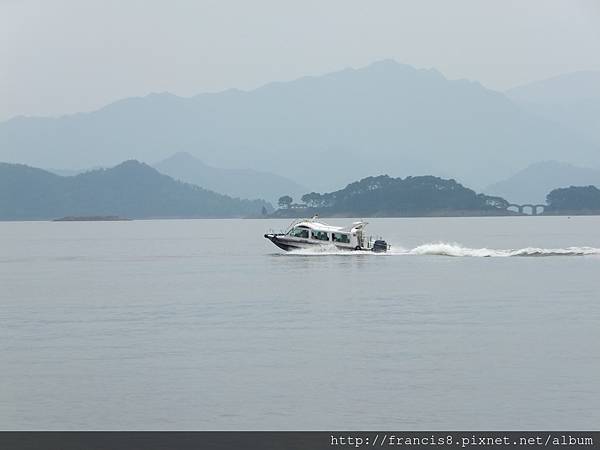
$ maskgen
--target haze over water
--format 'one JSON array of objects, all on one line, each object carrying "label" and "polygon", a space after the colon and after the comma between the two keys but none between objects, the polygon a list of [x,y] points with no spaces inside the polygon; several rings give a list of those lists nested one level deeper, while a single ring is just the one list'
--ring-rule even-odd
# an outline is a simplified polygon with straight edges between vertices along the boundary
[{"label": "haze over water", "polygon": [[[261,236],[269,228],[285,228],[287,220],[182,220],[74,223],[30,222],[0,224],[0,423],[3,429],[591,429],[599,424],[600,324],[600,217],[510,217],[498,218],[370,219],[369,232],[385,237],[392,246],[391,254],[283,253]],[[335,219],[330,223],[346,225],[353,219]]]}]

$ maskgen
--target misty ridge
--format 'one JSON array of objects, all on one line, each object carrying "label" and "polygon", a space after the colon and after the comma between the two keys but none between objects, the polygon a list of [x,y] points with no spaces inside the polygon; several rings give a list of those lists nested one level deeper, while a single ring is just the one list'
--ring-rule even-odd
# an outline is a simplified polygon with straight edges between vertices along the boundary
[{"label": "misty ridge", "polygon": [[273,203],[284,193],[297,198],[308,192],[307,188],[285,177],[271,173],[249,169],[228,169],[209,166],[189,153],[185,152],[179,152],[164,160],[152,165],[158,171],[179,180],[201,186],[207,189],[231,196],[250,199],[255,198],[261,198]]},{"label": "misty ridge", "polygon": [[0,220],[32,220],[55,219],[66,216],[116,216],[124,218],[189,218],[242,217],[266,213],[272,209],[270,204],[262,200],[243,200],[226,196],[192,185],[175,180],[138,161],[130,160],[108,169],[98,169],[72,176],[61,176],[39,169],[23,165],[0,163]]},{"label": "misty ridge", "polygon": [[0,160],[45,168],[72,175],[77,168],[108,167],[133,159],[152,164],[158,171],[180,181],[222,194],[221,201],[261,198],[273,204],[280,195],[288,194],[296,198],[311,191],[332,191],[367,176],[387,174],[395,178],[426,174],[456,180],[478,191],[516,202],[541,202],[552,188],[600,183],[600,72],[579,72],[524,85],[502,93],[488,89],[475,81],[447,79],[435,69],[418,69],[386,59],[359,69],[346,69],[324,75],[268,84],[252,91],[231,90],[185,98],[166,93],[120,100],[96,111],[53,118],[19,117],[0,123]]},{"label": "misty ridge", "polygon": [[547,194],[552,190],[559,187],[600,185],[600,169],[581,167],[566,163],[554,161],[543,161],[529,166],[505,180],[494,183],[483,189],[486,194],[500,196],[517,203],[545,203]]}]

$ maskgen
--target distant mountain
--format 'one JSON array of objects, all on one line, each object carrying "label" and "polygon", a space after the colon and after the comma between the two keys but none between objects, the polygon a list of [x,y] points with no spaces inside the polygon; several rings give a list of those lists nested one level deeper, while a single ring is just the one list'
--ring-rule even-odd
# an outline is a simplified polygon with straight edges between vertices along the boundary
[{"label": "distant mountain", "polygon": [[96,111],[55,118],[15,118],[0,124],[0,159],[39,166],[72,168],[111,165],[124,159],[160,160],[177,151],[189,151],[210,166],[227,167],[234,160],[237,166],[285,175],[314,189],[329,190],[370,173],[390,173],[396,176],[423,173],[456,178],[473,186],[482,187],[492,179],[501,179],[534,162],[546,159],[556,159],[584,165],[600,164],[600,145],[581,138],[574,132],[528,112],[501,93],[486,89],[478,83],[464,80],[449,80],[434,69],[419,69],[387,60],[358,69],[348,69],[316,77],[305,77],[294,81],[270,84],[248,92],[234,90],[185,98],[167,94],[153,94],[143,98],[124,99]]},{"label": "distant mountain", "polygon": [[187,217],[239,217],[260,214],[263,207],[272,208],[265,202],[234,199],[188,184],[176,181],[145,164],[135,161],[127,161],[115,167],[90,171],[76,176],[62,177],[43,170],[23,165],[0,163],[0,220],[27,220],[59,218],[65,216],[116,216],[132,218]]},{"label": "distant mountain", "polygon": [[507,91],[506,95],[525,110],[531,113],[552,121],[559,125],[575,131],[600,144],[600,71],[582,71],[562,75],[516,87]]},{"label": "distant mountain", "polygon": [[221,193],[235,197],[244,198],[261,198],[275,203],[281,195],[289,195],[298,199],[309,190],[289,179],[275,174],[245,169],[230,169],[218,168],[207,165],[189,153],[180,152],[154,165],[158,171],[179,180],[190,183]]},{"label": "distant mountain", "polygon": [[71,169],[49,168],[44,168],[42,169],[60,176],[73,176],[81,174],[90,171],[104,168],[99,166],[83,169]]},{"label": "distant mountain", "polygon": [[308,216],[316,213],[326,216],[367,217],[435,216],[469,216],[492,215],[512,215],[507,209],[509,204],[506,200],[477,193],[455,181],[432,176],[424,176],[397,178],[382,175],[375,177],[369,177],[348,185],[343,189],[333,192],[321,194],[315,192],[304,195],[302,199],[308,206],[304,212],[298,208],[282,208],[272,214],[276,217],[296,217],[300,215]]},{"label": "distant mountain", "polygon": [[488,194],[501,196],[512,202],[519,203],[545,203],[547,194],[553,189],[575,185],[595,185],[600,186],[600,170],[574,166],[570,164],[553,161],[545,161],[531,165],[505,180],[493,184],[482,190]]}]

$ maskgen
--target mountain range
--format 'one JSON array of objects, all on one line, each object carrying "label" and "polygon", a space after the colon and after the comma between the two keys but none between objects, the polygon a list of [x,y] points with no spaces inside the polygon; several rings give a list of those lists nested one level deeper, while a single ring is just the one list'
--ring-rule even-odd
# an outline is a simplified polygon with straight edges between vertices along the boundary
[{"label": "mountain range", "polygon": [[261,198],[275,204],[281,195],[290,195],[298,200],[304,193],[309,192],[307,188],[285,177],[266,172],[247,169],[228,169],[209,166],[189,153],[185,152],[180,152],[154,165],[158,171],[179,180],[200,186],[210,190],[231,196],[248,199]]},{"label": "mountain range", "polygon": [[565,127],[595,142],[600,144],[600,71],[580,71],[530,83],[509,90],[505,93],[511,100],[530,113],[546,119],[554,123],[558,126]]},{"label": "mountain range", "polygon": [[262,214],[264,207],[266,211],[272,209],[271,205],[261,200],[244,200],[236,199],[178,181],[160,173],[146,164],[131,160],[108,169],[99,169],[72,176],[61,176],[39,169],[19,164],[0,163],[0,220],[22,220],[51,219],[66,216],[119,216],[129,218],[217,217],[242,217]]},{"label": "mountain range", "polygon": [[[0,220],[40,220],[67,217],[71,220],[94,217],[98,220],[105,217],[138,218],[200,218],[267,217],[273,210],[272,205],[262,200],[244,200],[216,193],[194,185],[176,180],[139,161],[129,160],[111,168],[96,169],[72,176],[60,176],[44,170],[20,164],[0,163]],[[350,217],[363,216],[373,217],[483,215],[509,215],[514,213],[507,210],[510,202],[500,195],[492,196],[477,193],[452,179],[429,176],[398,178],[381,175],[365,178],[347,185],[344,189],[322,194],[315,192],[307,193],[300,198],[307,206],[295,204],[276,211],[271,217],[292,217],[318,215]],[[545,184],[551,186],[571,184],[564,175],[568,173],[587,184],[595,184],[599,173],[551,161],[534,165],[506,182],[488,190],[493,194],[501,194],[513,188],[524,190],[531,179],[536,187]],[[592,186],[551,189],[545,193],[555,198],[549,204],[554,213],[582,211],[587,214],[596,211],[598,189]],[[536,179],[539,173],[546,173],[547,177]]]},{"label": "mountain range", "polygon": [[600,186],[600,170],[576,166],[566,163],[554,161],[544,161],[531,165],[505,180],[493,184],[482,190],[487,194],[500,196],[512,202],[521,204],[528,203],[542,204],[546,202],[546,195],[555,188],[562,188],[572,186],[586,186],[591,185]]},{"label": "mountain range", "polygon": [[[316,77],[306,77],[289,82],[271,83],[251,91],[232,90],[184,98],[165,93],[120,100],[96,111],[53,118],[18,117],[0,124],[0,160],[46,167],[70,168],[113,165],[124,159],[159,161],[176,152],[188,152],[209,166],[277,173],[316,190],[330,190],[371,173],[388,173],[393,176],[428,174],[453,178],[479,189],[496,180],[504,179],[531,164],[549,159],[564,161],[582,166],[600,167],[600,143],[594,139],[593,126],[588,134],[568,121],[576,111],[568,110],[562,117],[539,113],[526,92],[540,89],[534,86],[513,89],[506,94],[488,89],[474,81],[450,80],[434,69],[418,69],[386,59],[359,69],[347,69]],[[196,174],[171,173],[179,179],[198,180]],[[561,84],[569,85],[568,76]],[[592,112],[596,104],[590,99]]]}]

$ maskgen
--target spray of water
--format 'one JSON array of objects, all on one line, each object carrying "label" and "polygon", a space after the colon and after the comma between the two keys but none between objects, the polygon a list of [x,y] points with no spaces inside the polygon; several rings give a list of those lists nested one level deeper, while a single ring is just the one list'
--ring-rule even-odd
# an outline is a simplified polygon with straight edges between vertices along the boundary
[{"label": "spray of water", "polygon": [[596,255],[600,254],[600,249],[589,247],[546,248],[542,248],[530,247],[518,249],[503,249],[471,248],[465,247],[459,244],[439,243],[420,245],[407,253],[414,255],[436,255],[460,257],[493,257],[540,256],[575,256]]},{"label": "spray of water", "polygon": [[586,247],[544,248],[529,247],[518,249],[504,249],[472,248],[466,247],[456,243],[447,243],[441,242],[437,243],[430,243],[421,245],[412,249],[406,249],[392,244],[391,250],[386,253],[375,253],[368,251],[347,251],[341,250],[333,245],[325,246],[316,246],[313,248],[295,250],[288,253],[290,255],[303,255],[307,256],[330,255],[345,255],[400,256],[415,256],[420,255],[439,256],[462,257],[541,257],[564,256],[577,256],[600,255],[600,248]]}]

